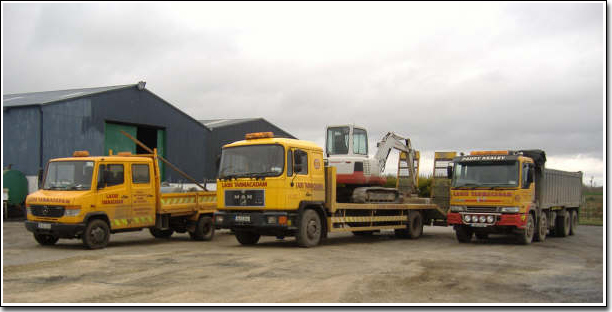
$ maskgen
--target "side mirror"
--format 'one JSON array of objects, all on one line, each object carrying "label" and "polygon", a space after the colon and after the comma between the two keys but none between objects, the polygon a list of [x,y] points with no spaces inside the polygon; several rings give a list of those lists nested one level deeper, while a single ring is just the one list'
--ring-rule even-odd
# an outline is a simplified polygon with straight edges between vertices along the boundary
[{"label": "side mirror", "polygon": [[528,171],[527,182],[530,185],[533,181],[534,183],[534,177],[533,175],[534,173],[532,168],[531,167]]},{"label": "side mirror", "polygon": [[452,179],[453,173],[453,166],[448,166],[447,169],[447,177],[450,179]]}]

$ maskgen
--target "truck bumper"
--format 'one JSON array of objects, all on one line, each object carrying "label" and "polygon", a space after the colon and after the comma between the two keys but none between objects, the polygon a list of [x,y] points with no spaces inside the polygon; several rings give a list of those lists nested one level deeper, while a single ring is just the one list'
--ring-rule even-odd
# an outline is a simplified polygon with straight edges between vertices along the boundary
[{"label": "truck bumper", "polygon": [[216,228],[236,230],[243,230],[252,231],[263,235],[284,236],[289,236],[297,229],[296,225],[297,213],[293,213],[274,211],[267,212],[223,211],[214,212],[214,220]]},{"label": "truck bumper", "polygon": [[[47,222],[43,222],[25,221],[25,226],[27,230],[33,233],[38,234],[47,234],[52,235],[59,238],[74,238],[80,236],[84,232],[85,228],[85,224],[80,223],[74,224],[51,223]],[[38,225],[43,223],[44,228]]]},{"label": "truck bumper", "polygon": [[[497,217],[496,222],[489,225],[487,227],[503,226],[505,227],[509,226],[514,227],[521,229],[525,228],[527,222],[527,218],[528,214],[502,214]],[[471,214],[469,213],[463,213],[449,212],[447,215],[447,225],[469,225],[463,222],[463,214]],[[485,212],[481,215],[487,215]]]}]

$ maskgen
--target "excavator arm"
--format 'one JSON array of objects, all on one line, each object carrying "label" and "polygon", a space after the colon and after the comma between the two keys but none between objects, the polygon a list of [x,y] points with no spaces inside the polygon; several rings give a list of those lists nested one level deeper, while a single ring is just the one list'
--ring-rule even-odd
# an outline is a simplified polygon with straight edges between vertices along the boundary
[{"label": "excavator arm", "polygon": [[415,155],[415,150],[412,149],[410,140],[402,137],[392,132],[388,132],[381,140],[377,145],[378,149],[376,154],[374,155],[374,159],[378,162],[380,170],[381,177],[385,168],[388,157],[392,149],[396,149],[401,152],[405,152],[407,156],[407,162],[409,174],[413,181],[412,185],[418,185],[417,180],[418,179],[415,173],[414,163]]}]

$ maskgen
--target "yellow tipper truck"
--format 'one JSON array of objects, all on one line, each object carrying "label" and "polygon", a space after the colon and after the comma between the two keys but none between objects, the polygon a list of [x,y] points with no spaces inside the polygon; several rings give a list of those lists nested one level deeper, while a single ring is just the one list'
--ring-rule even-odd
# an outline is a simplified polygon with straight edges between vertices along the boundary
[{"label": "yellow tipper truck", "polygon": [[27,219],[25,226],[29,232],[33,232],[35,240],[42,245],[53,245],[61,238],[81,238],[85,246],[91,249],[104,248],[108,243],[110,234],[131,231],[137,231],[148,228],[153,236],[159,238],[168,238],[175,232],[183,233],[188,232],[193,240],[211,240],[214,234],[212,219],[213,213],[216,209],[216,192],[210,191],[164,193],[160,184],[160,175],[156,151],[152,154],[132,155],[128,153],[120,153],[116,155],[91,157],[87,151],[76,151],[71,158],[60,158],[50,160],[46,168],[42,189],[29,195],[26,200]]},{"label": "yellow tipper truck", "polygon": [[450,194],[450,211],[447,215],[448,224],[454,226],[458,242],[469,242],[474,234],[479,239],[485,239],[490,234],[515,234],[520,244],[529,244],[533,241],[544,241],[550,231],[560,238],[575,233],[578,223],[578,214],[581,201],[582,179],[582,172],[569,172],[545,168],[546,156],[543,150],[523,150],[521,151],[475,151],[467,155],[455,157],[453,161],[455,167],[449,167],[449,175],[452,179]]},{"label": "yellow tipper truck", "polygon": [[284,138],[275,138],[271,132],[246,134],[246,140],[223,146],[217,189],[218,212],[214,213],[216,227],[234,230],[238,242],[244,245],[256,244],[262,235],[281,237],[295,236],[299,246],[306,247],[316,246],[331,232],[352,232],[356,235],[366,235],[378,230],[393,229],[398,237],[418,238],[422,233],[424,223],[431,221],[431,216],[441,214],[436,204],[430,204],[428,199],[409,198],[411,203],[337,203],[336,167],[328,167],[324,161],[322,148],[311,142]]}]

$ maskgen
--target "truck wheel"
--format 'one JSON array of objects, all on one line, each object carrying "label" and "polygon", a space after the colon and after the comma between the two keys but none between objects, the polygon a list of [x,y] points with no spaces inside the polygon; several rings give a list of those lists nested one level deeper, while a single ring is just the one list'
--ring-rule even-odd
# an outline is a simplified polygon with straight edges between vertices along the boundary
[{"label": "truck wheel", "polygon": [[576,210],[572,210],[571,213],[571,225],[569,233],[569,235],[574,235],[576,232],[578,224],[578,214]]},{"label": "truck wheel", "polygon": [[240,244],[245,245],[254,245],[258,242],[260,238],[260,234],[257,234],[252,232],[240,230],[236,230],[235,233],[236,238]]},{"label": "truck wheel", "polygon": [[321,239],[322,234],[321,221],[317,212],[311,209],[306,209],[302,214],[301,219],[299,225],[299,229],[296,236],[299,247],[312,247],[318,245]]},{"label": "truck wheel", "polygon": [[567,211],[561,216],[557,215],[555,234],[559,237],[565,237],[569,235],[571,224],[570,216],[568,211]]},{"label": "truck wheel", "polygon": [[476,238],[480,240],[484,240],[488,239],[488,233],[475,233]]},{"label": "truck wheel", "polygon": [[84,245],[90,249],[98,249],[106,247],[109,240],[110,232],[109,228],[106,222],[100,219],[94,219],[89,222],[83,234],[82,238]]},{"label": "truck wheel", "polygon": [[526,228],[521,231],[522,232],[519,236],[519,243],[525,245],[527,245],[531,243],[533,239],[535,230],[535,227],[533,215],[530,213],[528,216],[527,223],[525,227]]},{"label": "truck wheel", "polygon": [[542,211],[540,216],[540,220],[537,227],[538,231],[535,233],[534,240],[536,241],[543,242],[545,241],[548,230],[548,223],[547,216],[545,211]]},{"label": "truck wheel", "polygon": [[422,235],[423,231],[423,223],[422,216],[420,212],[412,213],[409,217],[409,222],[407,230],[408,238],[413,239],[419,238]]},{"label": "truck wheel", "polygon": [[461,243],[467,243],[471,241],[473,233],[472,229],[469,228],[465,226],[458,226],[455,231],[456,233],[457,240]]},{"label": "truck wheel", "polygon": [[156,237],[154,238],[166,239],[171,237],[174,232],[174,230],[173,229],[169,229],[163,230],[155,228],[149,228],[149,230],[152,236]]},{"label": "truck wheel", "polygon": [[59,238],[52,235],[46,234],[35,234],[37,233],[33,234],[36,241],[41,245],[45,246],[54,245],[59,239]]},{"label": "truck wheel", "polygon": [[214,233],[214,226],[212,222],[212,218],[208,216],[201,216],[196,225],[195,232],[189,232],[191,238],[198,241],[209,241],[213,239]]}]

